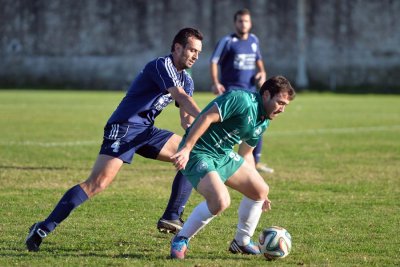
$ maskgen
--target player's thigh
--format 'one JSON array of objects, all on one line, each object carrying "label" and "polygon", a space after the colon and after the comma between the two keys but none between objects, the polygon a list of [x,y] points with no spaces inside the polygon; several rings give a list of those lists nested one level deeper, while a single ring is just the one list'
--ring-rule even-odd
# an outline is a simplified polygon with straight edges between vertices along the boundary
[{"label": "player's thigh", "polygon": [[216,171],[211,171],[206,174],[200,181],[197,187],[197,191],[206,199],[209,210],[214,215],[218,214],[228,207],[230,204],[230,198],[228,190],[225,185]]},{"label": "player's thigh", "polygon": [[84,190],[89,196],[89,197],[105,189],[113,180],[117,174],[123,164],[122,160],[118,158],[106,155],[100,154],[97,159],[87,180],[81,184],[81,185]]},{"label": "player's thigh", "polygon": [[171,162],[171,161],[170,157],[176,153],[179,145],[182,139],[182,137],[178,135],[174,134],[173,134],[164,145],[160,151],[156,159],[158,160]]},{"label": "player's thigh", "polygon": [[233,175],[226,181],[226,185],[238,191],[247,197],[254,200],[261,200],[266,198],[268,194],[269,189],[262,176],[258,173],[256,169],[245,161]]}]

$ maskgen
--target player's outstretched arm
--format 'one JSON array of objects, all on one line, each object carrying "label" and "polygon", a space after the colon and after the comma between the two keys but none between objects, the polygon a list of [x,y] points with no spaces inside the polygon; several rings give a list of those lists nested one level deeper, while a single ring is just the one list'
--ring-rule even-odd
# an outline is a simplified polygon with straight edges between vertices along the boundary
[{"label": "player's outstretched arm", "polygon": [[199,115],[200,111],[199,107],[198,107],[193,98],[186,93],[183,88],[179,87],[170,87],[172,88],[168,88],[168,92],[171,93],[172,98],[179,104],[180,108],[184,108],[182,109],[189,114],[194,117],[196,117]]},{"label": "player's outstretched arm", "polygon": [[216,105],[212,106],[212,107],[202,114],[199,117],[190,130],[184,144],[178,152],[171,157],[176,168],[178,170],[184,169],[189,159],[189,156],[191,151],[199,138],[205,133],[212,123],[220,122],[220,116],[219,111]]},{"label": "player's outstretched arm", "polygon": [[225,91],[225,89],[223,85],[221,84],[220,83],[218,79],[218,65],[215,63],[211,63],[210,65],[210,69],[212,84],[212,90],[214,94],[219,95],[223,94]]},{"label": "player's outstretched arm", "polygon": [[181,123],[181,127],[185,130],[193,123],[194,119],[194,117],[187,113],[184,109],[180,108],[180,115]]}]

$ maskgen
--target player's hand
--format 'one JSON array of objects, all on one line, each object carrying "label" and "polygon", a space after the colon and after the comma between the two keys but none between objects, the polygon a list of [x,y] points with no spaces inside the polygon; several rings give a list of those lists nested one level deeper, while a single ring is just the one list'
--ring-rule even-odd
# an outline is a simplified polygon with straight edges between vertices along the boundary
[{"label": "player's hand", "polygon": [[267,197],[264,202],[262,207],[262,211],[266,212],[267,211],[271,210],[271,202]]},{"label": "player's hand", "polygon": [[184,169],[185,169],[187,163],[189,159],[190,151],[190,150],[184,147],[172,156],[170,157],[177,171]]},{"label": "player's hand", "polygon": [[266,79],[266,72],[258,72],[254,77],[257,84],[256,83],[257,88],[261,88],[261,86],[265,83]]},{"label": "player's hand", "polygon": [[212,85],[212,90],[214,94],[219,95],[223,94],[225,92],[225,88],[222,84],[218,83]]}]

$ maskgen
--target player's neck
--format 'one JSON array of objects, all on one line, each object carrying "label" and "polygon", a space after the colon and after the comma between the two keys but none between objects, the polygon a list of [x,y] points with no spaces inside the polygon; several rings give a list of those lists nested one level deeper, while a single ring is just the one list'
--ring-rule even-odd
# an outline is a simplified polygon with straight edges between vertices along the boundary
[{"label": "player's neck", "polygon": [[247,40],[249,36],[249,33],[240,33],[236,32],[237,37],[242,40]]}]

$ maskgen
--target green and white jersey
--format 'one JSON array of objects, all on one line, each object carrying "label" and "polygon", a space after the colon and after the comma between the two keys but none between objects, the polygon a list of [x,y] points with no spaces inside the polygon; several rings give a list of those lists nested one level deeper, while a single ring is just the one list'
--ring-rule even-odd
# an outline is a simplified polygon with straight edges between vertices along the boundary
[{"label": "green and white jersey", "polygon": [[216,104],[220,114],[221,121],[210,125],[208,129],[197,142],[192,151],[194,153],[204,153],[212,156],[225,155],[231,152],[234,146],[242,141],[246,142],[250,146],[255,147],[260,137],[269,125],[269,121],[264,110],[261,96],[258,92],[254,93],[242,90],[232,90],[218,97],[202,110],[201,115]]}]

